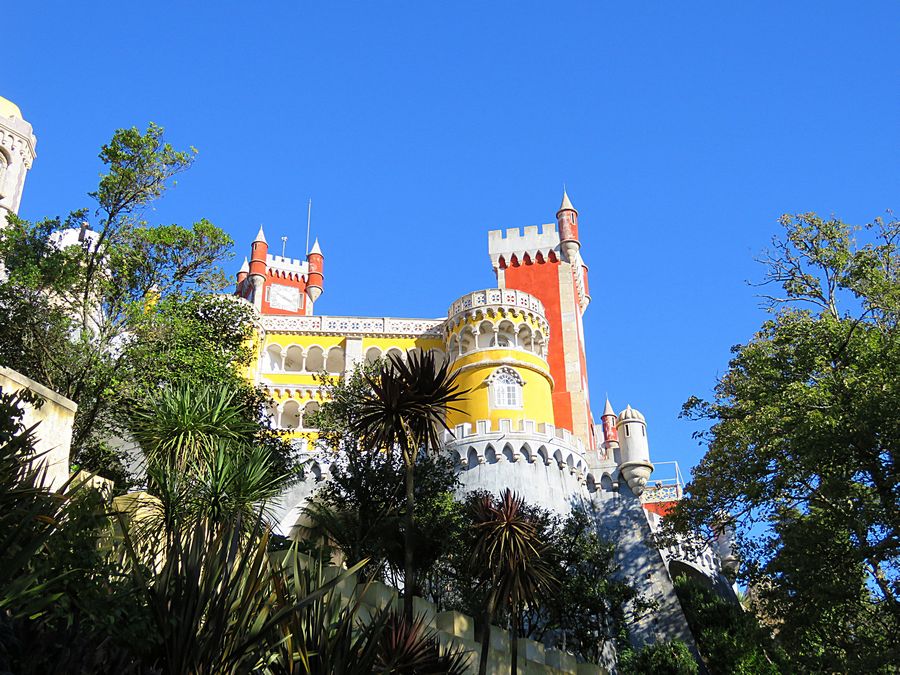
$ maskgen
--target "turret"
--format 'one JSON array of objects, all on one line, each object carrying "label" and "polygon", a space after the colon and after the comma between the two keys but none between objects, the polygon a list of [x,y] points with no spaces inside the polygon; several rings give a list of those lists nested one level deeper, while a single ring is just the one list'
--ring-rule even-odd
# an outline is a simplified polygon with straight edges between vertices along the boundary
[{"label": "turret", "polygon": [[609,458],[612,450],[618,450],[620,446],[618,438],[617,421],[617,417],[615,414],[608,398],[607,397],[604,411],[601,418],[604,438],[604,447]]},{"label": "turret", "polygon": [[245,257],[242,265],[236,277],[237,284],[239,292],[241,286],[247,278],[249,274],[249,266],[248,259]]},{"label": "turret", "polygon": [[619,466],[620,474],[637,497],[641,494],[654,468],[650,460],[645,418],[640,412],[629,406],[619,414],[617,422],[617,433],[620,446],[620,461]]},{"label": "turret", "polygon": [[561,248],[570,263],[574,262],[577,254],[580,249],[580,242],[578,236],[578,211],[574,208],[564,188],[564,192],[560,208],[556,214]]},{"label": "turret", "polygon": [[312,248],[307,255],[308,269],[306,292],[312,302],[316,301],[323,291],[323,267],[324,257],[319,246],[318,239],[316,239]]},{"label": "turret", "polygon": [[268,245],[261,225],[259,231],[251,246],[251,255],[248,268],[249,274],[249,280],[253,287],[253,302],[257,310],[262,310],[262,299],[263,295],[262,290],[264,285],[266,270],[266,262],[268,250]]},{"label": "turret", "polygon": [[36,157],[35,149],[36,141],[31,124],[24,120],[17,105],[0,96],[0,228],[5,227],[7,214],[18,212],[27,173]]}]

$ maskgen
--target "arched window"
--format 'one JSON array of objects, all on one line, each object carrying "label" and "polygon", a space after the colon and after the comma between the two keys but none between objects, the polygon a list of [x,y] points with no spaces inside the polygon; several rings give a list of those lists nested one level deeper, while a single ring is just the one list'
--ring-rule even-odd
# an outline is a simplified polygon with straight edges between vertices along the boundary
[{"label": "arched window", "polygon": [[519,374],[513,369],[509,367],[500,367],[487,380],[490,388],[491,402],[494,408],[515,409],[521,409],[523,404],[522,389],[524,382]]},{"label": "arched window", "polygon": [[9,162],[4,152],[0,149],[0,196],[3,196],[3,188],[7,170]]},{"label": "arched window", "polygon": [[281,371],[282,367],[282,354],[281,347],[276,344],[266,347],[267,361],[267,367],[268,371],[273,372]]},{"label": "arched window", "polygon": [[370,365],[374,365],[381,357],[381,350],[376,347],[370,347],[366,352],[366,362]]},{"label": "arched window", "polygon": [[344,352],[342,348],[337,346],[331,348],[328,353],[325,370],[331,374],[341,374],[345,368]]},{"label": "arched window", "polygon": [[302,370],[303,360],[303,352],[301,347],[294,345],[287,348],[284,363],[285,371],[298,372]]},{"label": "arched window", "polygon": [[305,372],[320,373],[325,370],[325,360],[324,353],[321,347],[313,346],[308,350],[305,362]]}]

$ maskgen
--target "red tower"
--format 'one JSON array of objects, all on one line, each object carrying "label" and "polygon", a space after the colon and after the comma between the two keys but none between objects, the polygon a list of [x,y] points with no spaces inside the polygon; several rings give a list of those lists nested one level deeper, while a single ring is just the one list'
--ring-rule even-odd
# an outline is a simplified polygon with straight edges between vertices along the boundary
[{"label": "red tower", "polygon": [[323,292],[323,257],[317,241],[305,261],[269,254],[267,241],[261,226],[258,235],[252,244],[249,263],[245,261],[237,275],[236,295],[252,302],[259,312],[266,315],[305,315],[312,314],[314,302]]},{"label": "red tower", "polygon": [[589,399],[582,316],[590,300],[587,283],[587,269],[581,258],[578,234],[578,214],[565,191],[557,216],[557,224],[544,224],[539,232],[537,226],[526,227],[523,232],[517,228],[489,233],[489,249],[499,287],[522,290],[536,296],[543,304],[551,332],[547,357],[554,383],[553,400],[555,426],[569,429],[581,439],[589,449],[596,449],[601,441],[595,434]]}]

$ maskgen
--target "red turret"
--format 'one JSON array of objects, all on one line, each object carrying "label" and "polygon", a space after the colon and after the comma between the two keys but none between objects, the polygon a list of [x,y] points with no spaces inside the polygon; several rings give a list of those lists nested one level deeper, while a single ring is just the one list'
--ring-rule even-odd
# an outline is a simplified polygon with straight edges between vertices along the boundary
[{"label": "red turret", "polygon": [[564,193],[561,205],[556,215],[557,217],[561,248],[565,253],[570,263],[573,262],[577,253],[580,248],[580,242],[578,236],[578,211],[574,208],[564,188]]},{"label": "red turret", "polygon": [[308,269],[306,292],[312,302],[316,301],[323,291],[323,267],[324,257],[319,246],[318,240],[316,239],[312,248],[307,255]]},{"label": "red turret", "polygon": [[247,278],[249,273],[249,266],[248,259],[245,257],[242,265],[240,269],[237,274],[236,281],[237,279],[237,290],[240,295],[241,287]]},{"label": "red turret", "polygon": [[249,265],[249,280],[253,289],[253,296],[252,300],[258,311],[262,309],[262,300],[267,264],[268,245],[261,225],[257,236],[251,246],[251,255]]},{"label": "red turret", "polygon": [[609,458],[609,451],[613,449],[619,449],[617,425],[617,417],[613,410],[608,398],[607,398],[604,411],[602,417],[602,422],[604,438],[604,446],[607,451],[607,458]]}]

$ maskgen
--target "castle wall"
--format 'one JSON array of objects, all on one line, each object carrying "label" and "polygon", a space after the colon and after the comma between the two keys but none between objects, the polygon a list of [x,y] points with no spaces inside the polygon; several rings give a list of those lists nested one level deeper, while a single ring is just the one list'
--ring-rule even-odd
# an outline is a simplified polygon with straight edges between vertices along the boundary
[{"label": "castle wall", "polygon": [[0,366],[0,389],[7,393],[23,390],[28,390],[39,396],[44,402],[38,406],[30,404],[24,405],[23,422],[26,428],[38,425],[35,431],[37,453],[43,455],[41,460],[47,468],[47,478],[51,489],[57,490],[69,479],[69,464],[73,424],[77,406],[74,402],[42,385],[11,369]]}]

